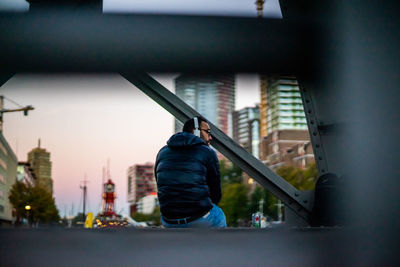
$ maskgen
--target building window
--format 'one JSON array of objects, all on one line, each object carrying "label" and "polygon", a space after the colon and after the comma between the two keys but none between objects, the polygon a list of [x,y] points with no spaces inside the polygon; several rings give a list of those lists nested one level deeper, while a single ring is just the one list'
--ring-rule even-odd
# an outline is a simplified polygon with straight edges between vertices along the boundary
[{"label": "building window", "polygon": [[128,178],[128,193],[130,194],[132,191],[132,178],[130,175]]},{"label": "building window", "polygon": [[3,159],[0,158],[0,165],[5,169],[3,170],[7,170],[7,166]]}]

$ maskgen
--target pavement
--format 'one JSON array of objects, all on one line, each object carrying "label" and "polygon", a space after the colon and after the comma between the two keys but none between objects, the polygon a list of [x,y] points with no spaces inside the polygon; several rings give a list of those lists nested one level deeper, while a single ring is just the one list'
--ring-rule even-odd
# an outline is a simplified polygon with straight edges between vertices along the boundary
[{"label": "pavement", "polygon": [[12,228],[8,229],[0,229],[0,266],[400,266],[398,237],[382,235],[382,232],[356,229],[326,228],[269,228],[263,229],[241,228],[211,229],[167,229],[155,228],[137,229],[133,228],[119,229],[81,229],[47,228],[25,229]]}]

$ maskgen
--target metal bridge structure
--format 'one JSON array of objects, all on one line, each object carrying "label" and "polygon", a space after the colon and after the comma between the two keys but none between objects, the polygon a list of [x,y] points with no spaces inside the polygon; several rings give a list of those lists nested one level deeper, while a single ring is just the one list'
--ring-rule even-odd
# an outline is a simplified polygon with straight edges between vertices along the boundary
[{"label": "metal bridge structure", "polygon": [[[184,121],[199,114],[149,75],[155,72],[220,73],[251,72],[255,73],[294,76],[298,79],[312,144],[320,177],[314,191],[297,190],[237,144],[214,125],[210,124],[213,135],[213,146],[281,200],[290,211],[288,220],[296,226],[330,227],[339,226],[349,229],[362,229],[379,237],[379,245],[371,245],[370,249],[378,251],[370,257],[371,263],[381,263],[387,252],[399,247],[396,237],[399,232],[399,181],[400,173],[398,169],[400,125],[398,106],[400,78],[400,49],[398,5],[394,0],[375,4],[363,1],[322,1],[280,0],[283,19],[265,19],[233,17],[126,14],[102,14],[96,6],[76,9],[65,3],[62,9],[49,5],[39,6],[26,13],[0,13],[0,86],[17,73],[56,73],[74,72],[119,73],[178,119]],[[389,261],[399,257],[393,254]]]}]

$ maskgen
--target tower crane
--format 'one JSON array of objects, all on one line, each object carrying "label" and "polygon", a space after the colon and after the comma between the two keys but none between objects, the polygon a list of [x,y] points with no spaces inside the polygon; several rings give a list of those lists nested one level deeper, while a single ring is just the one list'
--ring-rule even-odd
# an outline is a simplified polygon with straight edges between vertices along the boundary
[{"label": "tower crane", "polygon": [[256,3],[257,11],[257,17],[260,18],[262,17],[263,13],[263,6],[265,2],[264,0],[256,0],[255,5]]},{"label": "tower crane", "polygon": [[3,126],[3,113],[24,111],[23,112],[25,117],[26,115],[27,117],[29,109],[30,110],[34,110],[34,107],[30,105],[24,106],[26,107],[21,106],[13,101],[9,100],[15,104],[19,106],[19,108],[13,109],[7,109],[3,108],[4,98],[5,98],[4,96],[0,96],[0,132],[2,132]]}]

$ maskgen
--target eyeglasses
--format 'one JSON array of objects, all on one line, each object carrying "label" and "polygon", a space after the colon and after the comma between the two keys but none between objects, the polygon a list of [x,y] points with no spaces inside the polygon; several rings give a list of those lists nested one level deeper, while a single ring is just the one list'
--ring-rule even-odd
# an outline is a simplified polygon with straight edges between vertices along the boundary
[{"label": "eyeglasses", "polygon": [[211,135],[211,130],[209,129],[199,129],[204,131],[209,135]]}]

